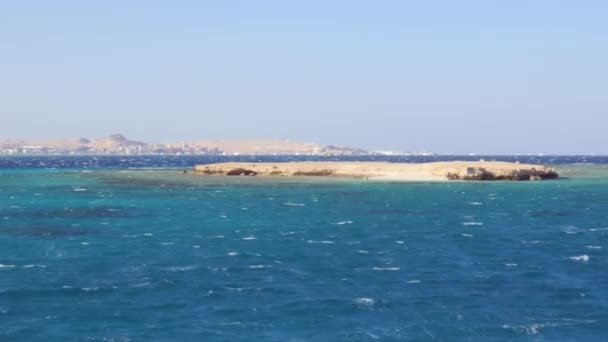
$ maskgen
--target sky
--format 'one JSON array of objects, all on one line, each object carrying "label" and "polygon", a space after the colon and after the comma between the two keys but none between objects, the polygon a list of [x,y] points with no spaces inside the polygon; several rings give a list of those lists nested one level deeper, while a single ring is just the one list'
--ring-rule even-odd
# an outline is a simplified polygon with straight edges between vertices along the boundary
[{"label": "sky", "polygon": [[520,153],[571,154],[608,154],[608,1],[513,0],[509,1],[399,0],[213,1],[26,0],[0,2],[0,138],[96,137],[120,132],[133,139],[155,142],[209,139],[276,138],[386,150],[426,151],[441,153],[515,154]]}]

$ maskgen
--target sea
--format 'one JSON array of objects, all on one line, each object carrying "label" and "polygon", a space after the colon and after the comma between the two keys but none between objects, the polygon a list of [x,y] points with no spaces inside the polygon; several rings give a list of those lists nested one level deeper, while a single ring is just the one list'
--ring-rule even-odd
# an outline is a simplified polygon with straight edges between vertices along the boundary
[{"label": "sea", "polygon": [[[135,156],[0,156],[0,341],[608,341],[608,157],[562,156],[289,157]],[[318,178],[207,177],[184,174],[180,171],[199,163],[226,161],[357,160],[385,160],[393,162],[423,162],[441,160],[473,160],[482,159],[553,164],[561,179],[535,182],[395,182]]]}]

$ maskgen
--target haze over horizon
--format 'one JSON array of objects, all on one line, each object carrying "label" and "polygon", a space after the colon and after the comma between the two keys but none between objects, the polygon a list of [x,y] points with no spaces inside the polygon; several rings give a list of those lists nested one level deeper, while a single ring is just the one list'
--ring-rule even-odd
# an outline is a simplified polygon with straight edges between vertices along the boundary
[{"label": "haze over horizon", "polygon": [[0,75],[0,139],[96,137],[120,132],[131,139],[155,142],[186,140],[267,138],[344,145],[372,149],[491,154],[541,153],[550,154],[608,154],[608,95],[607,3],[600,1],[570,2],[542,1],[425,1],[372,3],[363,1],[251,2],[52,1],[0,3]]}]

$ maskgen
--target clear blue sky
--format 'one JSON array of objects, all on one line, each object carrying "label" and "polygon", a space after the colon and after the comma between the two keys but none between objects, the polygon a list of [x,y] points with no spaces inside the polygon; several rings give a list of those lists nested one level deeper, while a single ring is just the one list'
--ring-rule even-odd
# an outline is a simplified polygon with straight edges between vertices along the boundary
[{"label": "clear blue sky", "polygon": [[608,1],[513,0],[447,1],[201,1],[27,1],[0,1],[0,138],[99,136],[119,132],[135,139],[154,141],[213,138],[283,138],[383,149],[425,150],[446,153],[608,153]]}]

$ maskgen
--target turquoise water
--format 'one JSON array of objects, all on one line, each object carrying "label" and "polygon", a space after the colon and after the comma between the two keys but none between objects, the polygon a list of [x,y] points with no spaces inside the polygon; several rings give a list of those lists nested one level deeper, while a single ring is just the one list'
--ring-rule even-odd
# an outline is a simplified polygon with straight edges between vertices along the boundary
[{"label": "turquoise water", "polygon": [[358,181],[237,179],[192,177],[168,170],[76,170],[0,169],[0,341],[234,341],[370,341],[374,340],[501,341],[600,341],[608,339],[608,172],[604,166],[564,166],[560,167],[569,178],[555,181],[515,183],[390,183]]}]

